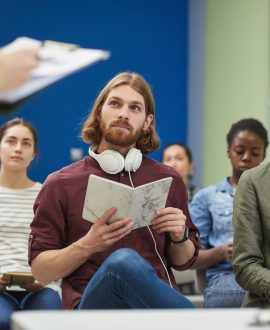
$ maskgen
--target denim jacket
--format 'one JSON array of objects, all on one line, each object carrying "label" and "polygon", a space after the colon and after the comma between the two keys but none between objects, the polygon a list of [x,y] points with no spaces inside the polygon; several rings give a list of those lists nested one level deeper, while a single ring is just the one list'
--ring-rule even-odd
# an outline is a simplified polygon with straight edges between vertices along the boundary
[{"label": "denim jacket", "polygon": [[[196,193],[190,205],[190,211],[191,217],[194,223],[200,231],[200,236],[202,249],[206,249],[222,245],[233,241],[233,227],[232,223],[233,211],[233,199],[235,190],[229,182],[228,178],[225,178],[222,182],[205,188]],[[232,263],[228,261],[222,261],[208,268],[206,274],[208,279],[233,271]]]}]

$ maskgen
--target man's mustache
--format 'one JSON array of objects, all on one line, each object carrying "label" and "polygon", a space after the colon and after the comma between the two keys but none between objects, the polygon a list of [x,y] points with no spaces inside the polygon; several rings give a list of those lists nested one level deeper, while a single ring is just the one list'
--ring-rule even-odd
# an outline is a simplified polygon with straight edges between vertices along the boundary
[{"label": "man's mustache", "polygon": [[110,127],[118,126],[126,128],[130,130],[132,130],[133,129],[131,125],[127,122],[122,120],[117,120],[119,121],[115,121],[110,124]]}]

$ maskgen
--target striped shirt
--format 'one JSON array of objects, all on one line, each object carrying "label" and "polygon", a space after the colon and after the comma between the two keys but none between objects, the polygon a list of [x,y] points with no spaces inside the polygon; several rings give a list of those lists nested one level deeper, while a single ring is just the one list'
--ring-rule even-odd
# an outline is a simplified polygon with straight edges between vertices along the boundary
[{"label": "striped shirt", "polygon": [[32,221],[34,215],[33,210],[33,204],[42,186],[38,181],[33,187],[25,189],[12,189],[0,187],[0,273],[7,271],[31,271],[31,270],[28,264],[28,239],[30,231],[30,224]]}]

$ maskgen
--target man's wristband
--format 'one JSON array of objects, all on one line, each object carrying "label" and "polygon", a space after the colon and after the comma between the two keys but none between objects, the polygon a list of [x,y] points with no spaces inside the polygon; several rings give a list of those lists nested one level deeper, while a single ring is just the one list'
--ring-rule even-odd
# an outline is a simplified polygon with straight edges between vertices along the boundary
[{"label": "man's wristband", "polygon": [[188,241],[189,235],[189,229],[186,225],[184,232],[184,235],[182,239],[178,241],[174,241],[171,237],[171,242],[175,244],[177,244],[185,242],[187,239]]}]

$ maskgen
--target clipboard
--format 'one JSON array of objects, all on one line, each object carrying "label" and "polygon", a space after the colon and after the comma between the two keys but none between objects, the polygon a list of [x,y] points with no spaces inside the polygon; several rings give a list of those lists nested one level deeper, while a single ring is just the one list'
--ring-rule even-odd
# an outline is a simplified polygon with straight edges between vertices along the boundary
[{"label": "clipboard", "polygon": [[39,53],[40,63],[38,67],[32,71],[30,80],[19,87],[8,91],[0,91],[0,111],[2,106],[3,111],[7,113],[13,109],[15,105],[19,105],[21,101],[25,100],[40,91],[65,77],[88,67],[102,60],[107,60],[110,56],[110,52],[105,50],[81,48],[78,45],[49,40],[42,42],[41,41],[25,37],[21,37],[16,39],[14,42],[3,48],[0,51],[5,53],[17,51],[28,47],[39,47]]}]

